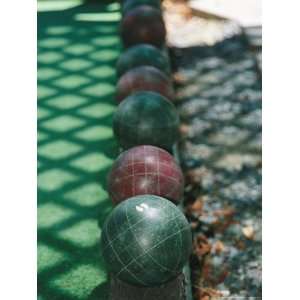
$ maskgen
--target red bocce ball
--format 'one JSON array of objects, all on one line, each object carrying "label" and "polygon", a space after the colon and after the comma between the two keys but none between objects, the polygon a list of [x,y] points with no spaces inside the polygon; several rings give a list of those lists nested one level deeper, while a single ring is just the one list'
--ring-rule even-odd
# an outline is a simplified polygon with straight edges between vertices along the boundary
[{"label": "red bocce ball", "polygon": [[153,45],[158,47],[162,47],[165,43],[166,31],[165,25],[160,10],[159,10],[148,5],[142,5],[133,9],[127,13],[124,17],[121,22],[121,35],[123,43],[126,48],[137,44],[145,43]]},{"label": "red bocce ball", "polygon": [[135,92],[142,91],[150,91],[157,92],[171,101],[174,99],[174,92],[171,81],[166,75],[156,68],[151,66],[141,66],[131,70],[127,72],[122,76],[118,82],[116,90],[116,98],[117,102],[120,102],[127,97]]},{"label": "red bocce ball", "polygon": [[122,153],[115,162],[108,177],[108,191],[113,203],[117,204],[130,197],[147,194],[161,196],[170,200],[176,204],[179,203],[183,194],[184,182],[182,171],[171,154],[160,148],[153,146],[144,145],[132,148]]}]

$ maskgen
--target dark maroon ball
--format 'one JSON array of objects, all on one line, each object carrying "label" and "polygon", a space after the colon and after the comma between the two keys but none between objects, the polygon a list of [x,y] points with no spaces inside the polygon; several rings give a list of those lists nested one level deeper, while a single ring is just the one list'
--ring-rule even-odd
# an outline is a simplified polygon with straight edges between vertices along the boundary
[{"label": "dark maroon ball", "polygon": [[114,204],[117,204],[131,197],[139,195],[150,194],[160,196],[168,199],[176,204],[179,203],[183,194],[184,181],[182,171],[171,154],[160,148],[153,146],[144,145],[132,148],[122,153],[115,162],[108,177],[108,189],[111,199]]},{"label": "dark maroon ball", "polygon": [[119,103],[128,96],[136,92],[141,91],[151,91],[156,92],[160,94],[168,99],[172,101],[174,98],[174,92],[171,81],[166,75],[156,68],[151,66],[142,66],[133,69],[127,72],[122,76],[118,82],[116,90],[116,99]]},{"label": "dark maroon ball", "polygon": [[166,31],[165,25],[160,10],[159,10],[148,5],[142,5],[135,8],[127,13],[122,20],[121,25],[121,36],[125,47],[129,47],[138,44],[142,43],[146,43],[151,44],[158,47],[162,47],[165,43]]}]

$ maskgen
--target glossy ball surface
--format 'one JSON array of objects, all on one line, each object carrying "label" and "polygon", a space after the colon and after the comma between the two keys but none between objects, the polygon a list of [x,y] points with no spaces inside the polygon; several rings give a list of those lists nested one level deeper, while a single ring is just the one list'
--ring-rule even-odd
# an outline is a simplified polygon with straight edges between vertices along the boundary
[{"label": "glossy ball surface", "polygon": [[117,84],[116,91],[116,98],[117,102],[120,102],[127,97],[132,94],[139,91],[151,91],[156,92],[167,98],[167,99],[172,101],[174,98],[174,91],[171,80],[170,81],[169,77],[154,67],[150,66],[142,66],[133,69],[124,74],[119,80]]},{"label": "glossy ball surface", "polygon": [[178,207],[168,200],[157,196],[149,195],[144,195],[130,198],[120,204],[114,209],[105,222],[102,233],[101,240],[101,245],[102,255],[109,270],[114,276],[123,281],[133,285],[146,286],[153,286],[160,285],[171,280],[180,274],[184,266],[187,262],[192,248],[192,240],[190,227],[185,217]]},{"label": "glossy ball surface", "polygon": [[122,6],[122,14],[124,15],[130,11],[131,10],[141,5],[148,5],[157,9],[161,9],[161,0],[124,0]]},{"label": "glossy ball surface", "polygon": [[177,140],[179,136],[179,118],[174,105],[164,97],[159,94],[152,92],[137,92],[124,99],[119,105],[115,113],[113,121],[113,128],[115,136],[122,148],[126,150],[127,149],[139,145],[153,145],[170,151]]},{"label": "glossy ball surface", "polygon": [[152,66],[158,69],[167,75],[170,75],[171,72],[168,58],[163,51],[151,45],[147,44],[138,44],[140,45],[133,46],[124,51],[120,56],[117,62],[116,68],[118,77],[120,77],[128,71],[134,68],[141,66]]},{"label": "glossy ball surface", "polygon": [[148,5],[141,5],[130,11],[125,15],[121,22],[121,36],[124,46],[127,47],[142,43],[146,43],[151,44],[158,47],[162,47],[165,44],[166,30],[165,26],[160,10],[154,8]]},{"label": "glossy ball surface", "polygon": [[146,194],[150,194],[160,196],[170,200],[176,204],[178,204],[183,196],[184,180],[182,172],[172,155],[171,155],[166,151],[158,147],[142,145],[132,148],[122,153],[117,159],[113,165],[108,178],[108,189],[110,197],[114,204],[117,204],[131,197]]}]

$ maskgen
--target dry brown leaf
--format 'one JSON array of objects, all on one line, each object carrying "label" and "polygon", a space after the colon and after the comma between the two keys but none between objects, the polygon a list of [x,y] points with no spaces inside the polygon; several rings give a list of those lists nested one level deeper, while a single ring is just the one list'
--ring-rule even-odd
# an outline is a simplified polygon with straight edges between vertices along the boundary
[{"label": "dry brown leaf", "polygon": [[198,222],[191,222],[190,224],[192,229],[196,229],[198,226]]},{"label": "dry brown leaf", "polygon": [[[210,282],[211,280],[211,275],[212,267],[210,263],[210,260],[208,259],[206,259],[202,267],[202,276],[201,274],[202,279],[206,281],[206,282]],[[202,293],[202,291],[204,290],[200,289],[201,293]]]},{"label": "dry brown leaf", "polygon": [[254,238],[255,234],[254,228],[251,226],[245,226],[247,227],[243,227],[242,230],[243,233],[246,238],[252,240]]},{"label": "dry brown leaf", "polygon": [[219,291],[212,288],[202,288],[201,291],[204,296],[205,294],[210,297],[220,297],[222,296],[222,292]]},{"label": "dry brown leaf", "polygon": [[190,126],[186,124],[181,124],[180,127],[180,132],[181,134],[186,136],[189,132],[190,128]]},{"label": "dry brown leaf", "polygon": [[245,250],[246,249],[246,245],[244,241],[238,240],[240,241],[237,241],[235,246],[239,249],[241,250]]},{"label": "dry brown leaf", "polygon": [[198,197],[188,208],[188,212],[192,214],[201,215],[201,214],[203,210],[203,201],[201,197]]},{"label": "dry brown leaf", "polygon": [[193,184],[197,184],[201,183],[203,175],[204,175],[204,170],[201,168],[197,168],[195,169],[189,170],[186,175],[186,181]]},{"label": "dry brown leaf", "polygon": [[215,223],[215,232],[221,233],[223,234],[232,224],[236,224],[236,222],[231,220],[232,219],[226,220],[227,219],[223,220],[220,220],[219,218],[218,222]]},{"label": "dry brown leaf", "polygon": [[235,211],[233,208],[227,207],[229,208],[219,209],[221,210],[216,210],[214,211],[214,215],[218,217],[232,217],[234,215]]},{"label": "dry brown leaf", "polygon": [[198,253],[201,257],[202,256],[206,254],[210,253],[211,249],[211,245],[209,244],[205,244],[203,243],[199,245],[197,249],[197,255]]},{"label": "dry brown leaf", "polygon": [[185,75],[184,77],[181,73],[177,72],[174,74],[173,75],[173,81],[175,81],[175,83],[180,84],[182,84],[186,82],[186,80]]},{"label": "dry brown leaf", "polygon": [[228,270],[224,270],[220,275],[218,278],[218,284],[223,283],[228,275],[229,273],[229,271]]},{"label": "dry brown leaf", "polygon": [[225,245],[219,240],[214,244],[214,248],[217,254],[219,254],[224,251],[225,251]]},{"label": "dry brown leaf", "polygon": [[209,242],[206,237],[202,235],[198,235],[195,242],[194,246],[196,255],[201,257],[211,252],[212,246]]}]

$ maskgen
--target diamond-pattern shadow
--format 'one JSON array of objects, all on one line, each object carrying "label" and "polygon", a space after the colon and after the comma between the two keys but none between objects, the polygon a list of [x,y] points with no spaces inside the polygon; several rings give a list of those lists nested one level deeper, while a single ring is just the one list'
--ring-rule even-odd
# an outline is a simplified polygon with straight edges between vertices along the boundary
[{"label": "diamond-pattern shadow", "polygon": [[[261,293],[261,284],[259,280],[259,276],[250,274],[252,270],[248,265],[254,266],[254,272],[258,274],[261,269],[261,81],[254,55],[248,49],[243,36],[235,36],[212,46],[202,46],[183,49],[172,49],[176,55],[178,72],[177,76],[179,83],[177,90],[178,109],[183,124],[182,129],[183,134],[179,149],[181,160],[187,176],[187,185],[185,199],[189,206],[195,199],[204,205],[200,214],[189,213],[190,222],[196,222],[198,227],[194,230],[199,234],[205,234],[212,244],[221,238],[226,244],[226,253],[222,256],[212,254],[209,258],[213,263],[208,266],[202,261],[203,266],[194,265],[194,277],[197,282],[201,282],[197,288],[216,287],[219,282],[213,284],[204,276],[199,275],[201,269],[210,268],[212,275],[212,280],[218,280],[222,271],[228,272],[225,283],[221,288],[230,290],[235,296],[260,297]],[[230,236],[229,230],[221,233],[215,229],[220,219],[216,217],[218,213],[232,210],[234,211],[233,219],[234,225],[227,224],[232,232],[235,225],[237,233]],[[253,228],[256,237],[250,241],[242,241],[247,245],[244,252],[234,246],[242,227]]]},{"label": "diamond-pattern shadow", "polygon": [[121,48],[118,36],[119,3],[98,1],[103,4],[85,4],[62,10],[42,11],[38,13],[38,299],[62,299],[66,300],[83,299],[106,299],[106,275],[100,255],[98,243],[102,224],[111,207],[105,187],[107,172],[117,154],[117,147],[112,132],[112,116],[114,109],[115,63]]},{"label": "diamond-pattern shadow", "polygon": [[[222,42],[213,47],[196,47],[182,50],[183,54],[180,60],[178,73],[184,85],[177,89],[178,108],[182,123],[188,128],[180,143],[182,160],[185,169],[203,168],[209,171],[206,175],[214,173],[214,182],[201,185],[202,192],[213,193],[212,189],[218,191],[234,181],[242,178],[242,167],[249,169],[254,168],[258,179],[260,178],[261,134],[261,83],[256,71],[256,63],[251,54],[245,50],[245,45],[240,41],[242,37],[238,36]],[[235,157],[229,157],[233,155],[240,156],[241,161]],[[223,194],[222,199],[226,198]]]}]

